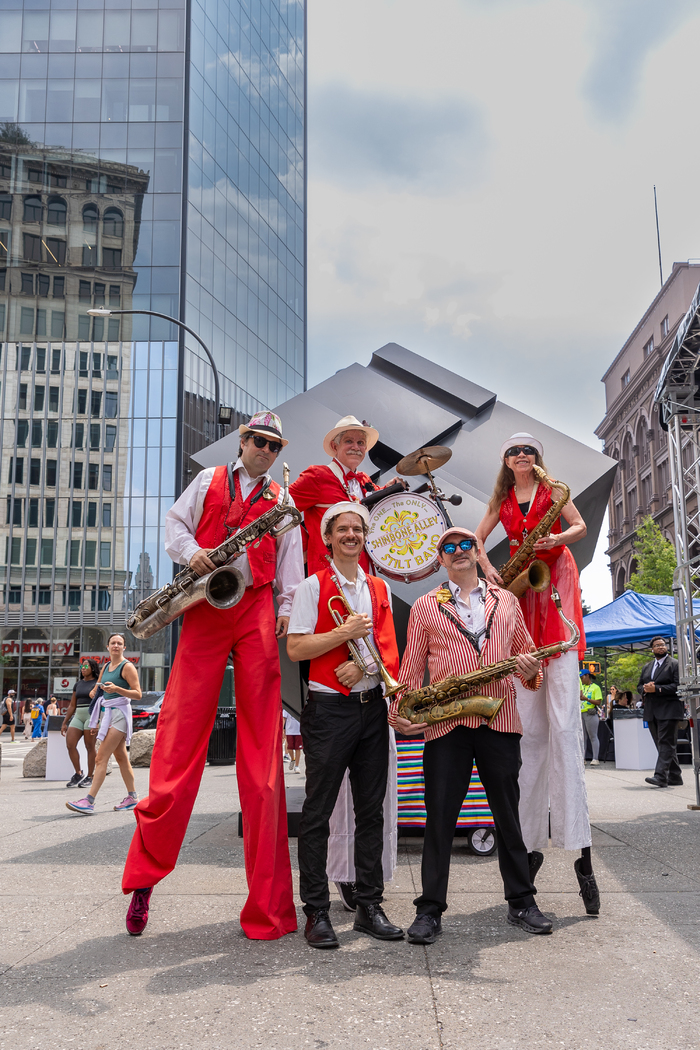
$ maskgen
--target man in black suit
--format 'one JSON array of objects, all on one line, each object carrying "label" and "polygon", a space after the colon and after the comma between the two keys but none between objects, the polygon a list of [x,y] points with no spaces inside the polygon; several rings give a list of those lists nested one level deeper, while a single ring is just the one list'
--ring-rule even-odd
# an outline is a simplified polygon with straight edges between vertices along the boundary
[{"label": "man in black suit", "polygon": [[658,757],[654,775],[645,779],[648,784],[659,787],[683,785],[677,754],[677,742],[679,723],[684,717],[684,704],[678,697],[679,672],[677,661],[668,655],[664,638],[655,637],[650,644],[655,659],[644,665],[637,688],[644,700],[644,718],[647,722],[658,752]]}]

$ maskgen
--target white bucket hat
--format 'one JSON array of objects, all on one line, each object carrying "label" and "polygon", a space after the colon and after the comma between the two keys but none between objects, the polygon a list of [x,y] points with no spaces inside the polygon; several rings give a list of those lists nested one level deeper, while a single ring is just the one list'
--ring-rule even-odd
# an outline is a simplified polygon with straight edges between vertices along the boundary
[{"label": "white bucket hat", "polygon": [[333,459],[335,453],[330,443],[343,432],[349,430],[360,430],[365,433],[367,441],[367,452],[377,443],[379,435],[378,431],[367,423],[361,422],[353,415],[349,415],[340,419],[334,428],[327,433],[323,440],[323,447],[325,452]]},{"label": "white bucket hat", "polygon": [[499,456],[502,463],[506,452],[512,445],[530,445],[536,449],[542,457],[543,455],[543,446],[541,442],[529,433],[520,432],[512,435],[501,445]]},{"label": "white bucket hat", "polygon": [[351,501],[342,501],[328,508],[323,515],[320,528],[321,536],[324,541],[327,528],[330,519],[342,513],[349,512],[358,514],[367,526],[369,523],[369,512],[365,506],[359,503]]}]

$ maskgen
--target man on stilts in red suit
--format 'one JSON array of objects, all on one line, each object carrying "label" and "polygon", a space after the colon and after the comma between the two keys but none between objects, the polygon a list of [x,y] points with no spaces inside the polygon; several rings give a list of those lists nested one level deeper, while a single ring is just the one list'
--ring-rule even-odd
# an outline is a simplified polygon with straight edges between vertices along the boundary
[{"label": "man on stilts in red suit", "polygon": [[[127,857],[122,886],[124,894],[133,893],[126,921],[129,934],[138,935],[145,929],[153,886],[174,869],[199,787],[228,655],[233,650],[237,724],[237,779],[242,811],[245,863],[249,893],[239,919],[248,938],[273,940],[297,929],[288,844],[281,743],[282,719],[278,639],[286,635],[294,591],[304,575],[300,529],[293,529],[276,539],[267,534],[234,562],[247,583],[243,598],[230,610],[219,610],[204,602],[185,612],[176,654],[162,706],[150,770],[149,796],[136,807],[137,828]],[[240,427],[241,445],[236,464],[202,470],[166,515],[165,547],[174,562],[191,565],[201,577],[215,568],[207,553],[268,510],[272,501],[281,499],[281,489],[267,473],[285,444],[278,415],[262,411]],[[273,582],[278,592],[279,616],[274,620]]]}]

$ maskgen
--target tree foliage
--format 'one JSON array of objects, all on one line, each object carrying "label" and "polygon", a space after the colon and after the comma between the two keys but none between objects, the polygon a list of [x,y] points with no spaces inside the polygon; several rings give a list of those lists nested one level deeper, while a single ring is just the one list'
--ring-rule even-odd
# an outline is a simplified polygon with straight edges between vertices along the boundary
[{"label": "tree foliage", "polygon": [[637,571],[631,575],[625,587],[641,594],[672,595],[673,576],[676,566],[675,547],[665,538],[651,516],[647,516],[637,530],[634,545],[637,567]]},{"label": "tree foliage", "polygon": [[33,145],[32,141],[26,134],[19,124],[8,121],[0,122],[0,141],[17,145]]},{"label": "tree foliage", "polygon": [[607,680],[608,688],[614,685],[623,690],[636,691],[643,665],[650,659],[650,654],[646,652],[629,652],[609,656],[607,663]]}]

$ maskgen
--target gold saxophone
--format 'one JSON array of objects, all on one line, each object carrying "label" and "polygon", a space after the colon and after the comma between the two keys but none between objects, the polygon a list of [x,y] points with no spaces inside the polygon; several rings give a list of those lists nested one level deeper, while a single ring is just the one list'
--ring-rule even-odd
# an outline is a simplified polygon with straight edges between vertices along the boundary
[{"label": "gold saxophone", "polygon": [[548,535],[570,497],[570,487],[557,480],[550,478],[542,468],[535,464],[533,469],[539,481],[551,489],[555,487],[562,490],[562,498],[554,503],[531,532],[527,536],[517,551],[499,570],[505,588],[519,597],[530,587],[537,592],[545,590],[550,583],[551,577],[549,566],[535,556],[534,549],[535,543],[541,538]]},{"label": "gold saxophone", "polygon": [[[504,702],[504,698],[481,695],[477,692],[470,692],[512,674],[517,668],[516,657],[511,657],[460,676],[454,675],[420,689],[404,692],[399,703],[398,715],[415,724],[420,723],[434,724],[453,718],[468,715],[477,715],[487,718],[490,726]],[[560,597],[556,589],[552,588],[552,598],[562,620],[569,630],[570,636],[567,641],[555,643],[535,650],[528,654],[537,659],[544,659],[567,651],[578,643],[580,635],[576,624],[565,616],[562,610]]]},{"label": "gold saxophone", "polygon": [[138,639],[147,639],[172,622],[188,609],[205,600],[218,609],[231,609],[242,597],[246,586],[240,571],[228,562],[244,552],[250,544],[257,545],[265,534],[270,533],[275,539],[301,523],[301,513],[289,503],[289,469],[286,462],[283,466],[284,476],[284,492],[282,500],[209,553],[209,557],[218,568],[200,577],[189,566],[180,571],[172,581],[142,600],[127,621],[126,626]]}]

